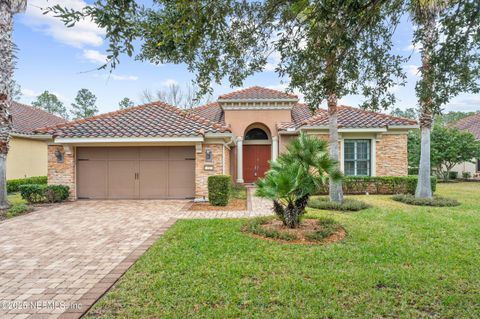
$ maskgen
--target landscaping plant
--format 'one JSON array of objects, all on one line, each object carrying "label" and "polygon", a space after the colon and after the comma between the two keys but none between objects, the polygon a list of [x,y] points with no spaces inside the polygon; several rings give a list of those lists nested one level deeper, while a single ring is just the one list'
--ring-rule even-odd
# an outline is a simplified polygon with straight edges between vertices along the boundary
[{"label": "landscaping plant", "polygon": [[410,205],[421,206],[445,207],[460,206],[460,204],[457,200],[443,197],[435,196],[431,198],[418,198],[412,195],[394,195],[392,199],[399,202]]},{"label": "landscaping plant", "polygon": [[257,188],[256,195],[262,197],[272,199],[274,204],[274,212],[286,227],[293,228],[299,227],[300,219],[304,213],[310,196],[314,194],[331,179],[335,181],[341,181],[342,175],[337,168],[337,163],[329,157],[328,151],[327,142],[318,139],[318,138],[301,133],[298,138],[294,140],[286,146],[286,152],[281,154],[276,161],[271,162],[271,168],[267,173],[264,178],[257,181]]},{"label": "landscaping plant", "polygon": [[13,75],[14,65],[13,44],[12,40],[13,18],[14,14],[25,11],[27,2],[26,0],[2,0],[0,3],[0,90],[0,210],[9,208],[9,204],[7,198],[6,175],[6,161],[9,148],[10,135],[12,128],[12,118],[9,113],[14,84]]},{"label": "landscaping plant", "polygon": [[50,203],[61,202],[67,200],[69,196],[69,187],[64,185],[54,185],[32,184],[28,184],[19,186],[19,190],[22,198],[29,203]]},{"label": "landscaping plant", "polygon": [[227,175],[217,175],[213,176],[208,176],[208,199],[210,204],[214,206],[225,206],[228,204],[231,193],[231,177]]}]

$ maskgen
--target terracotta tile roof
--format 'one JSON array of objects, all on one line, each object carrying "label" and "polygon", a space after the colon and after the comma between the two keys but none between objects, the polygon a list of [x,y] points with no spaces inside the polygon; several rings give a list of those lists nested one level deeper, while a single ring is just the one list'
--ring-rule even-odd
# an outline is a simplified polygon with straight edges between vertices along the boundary
[{"label": "terracotta tile roof", "polygon": [[219,96],[218,101],[227,100],[236,100],[240,99],[251,100],[270,100],[293,99],[298,99],[297,95],[290,94],[280,91],[257,86],[247,88]]},{"label": "terracotta tile roof", "polygon": [[36,130],[39,132],[47,132],[52,134],[57,137],[162,137],[195,136],[201,135],[205,133],[217,133],[229,131],[229,128],[219,123],[214,122],[198,115],[182,110],[162,102],[154,102],[148,104],[142,105],[100,115],[85,119],[81,119],[52,127]]},{"label": "terracotta tile roof", "polygon": [[62,118],[44,111],[41,109],[19,103],[15,102],[11,103],[10,113],[12,117],[13,125],[13,132],[19,134],[30,135],[34,135],[34,130],[41,127],[57,125],[66,122],[66,120]]},{"label": "terracotta tile roof", "polygon": [[476,138],[480,140],[480,113],[477,113],[472,115],[459,120],[459,121],[452,123],[451,126],[455,127],[461,130],[465,130],[468,131],[473,134]]},{"label": "terracotta tile roof", "polygon": [[214,102],[205,105],[196,107],[191,109],[189,112],[203,117],[217,123],[225,124],[224,117],[224,112],[219,103],[218,102]]},{"label": "terracotta tile roof", "polygon": [[[410,119],[406,119],[380,113],[368,111],[361,109],[342,105],[338,107],[338,127],[351,128],[364,128],[379,127],[399,125],[417,125],[416,121]],[[328,126],[329,122],[327,109],[319,109],[315,115],[302,121],[301,123],[296,123],[295,127],[308,126]],[[282,125],[283,129],[294,127],[293,125]]]},{"label": "terracotta tile roof", "polygon": [[[292,122],[296,124],[299,124],[307,119],[312,117],[312,113],[307,104],[299,103],[297,103],[292,109]],[[316,113],[318,112],[317,110]]]}]

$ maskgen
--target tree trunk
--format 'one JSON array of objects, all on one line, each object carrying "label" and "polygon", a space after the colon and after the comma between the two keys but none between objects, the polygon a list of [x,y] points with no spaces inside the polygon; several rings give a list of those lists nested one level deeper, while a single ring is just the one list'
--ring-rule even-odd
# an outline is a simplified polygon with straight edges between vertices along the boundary
[{"label": "tree trunk", "polygon": [[430,175],[431,170],[430,153],[430,140],[431,126],[425,126],[421,128],[421,155],[420,160],[419,171],[418,182],[416,190],[416,197],[421,198],[432,198],[432,193]]},{"label": "tree trunk", "polygon": [[12,125],[11,118],[9,115],[10,97],[12,85],[12,75],[13,71],[12,58],[12,19],[13,5],[11,1],[6,1],[2,0],[0,3],[0,209],[5,209],[10,206],[7,200],[6,181],[6,158],[8,153],[10,133]]},{"label": "tree trunk", "polygon": [[[435,13],[426,11],[425,14],[426,18],[423,28],[426,35],[424,39],[423,46],[421,53],[422,64],[421,71],[422,76],[421,83],[422,92],[420,95],[420,101],[421,113],[420,118],[421,140],[421,151],[418,181],[415,197],[419,198],[432,198],[432,193],[430,176],[431,174],[431,159],[430,155],[431,149],[431,141],[430,137],[433,120],[433,109],[434,107],[432,99],[433,87],[433,79],[431,67],[431,51],[434,47],[434,43]],[[425,10],[429,10],[427,7]]]},{"label": "tree trunk", "polygon": [[[339,164],[339,145],[338,128],[337,124],[338,120],[337,103],[337,95],[333,92],[328,95],[328,103],[329,125],[329,144],[330,156],[333,160],[337,161],[337,167]],[[336,202],[343,202],[343,196],[342,181],[334,181],[330,179],[329,186],[329,190],[330,200]]]},{"label": "tree trunk", "polygon": [[306,195],[300,198],[299,198],[293,203],[291,203],[286,206],[282,205],[278,200],[274,200],[274,211],[277,216],[283,223],[285,227],[292,228],[297,228],[300,224],[300,220],[301,216],[305,213],[305,209],[308,203],[309,195]]}]

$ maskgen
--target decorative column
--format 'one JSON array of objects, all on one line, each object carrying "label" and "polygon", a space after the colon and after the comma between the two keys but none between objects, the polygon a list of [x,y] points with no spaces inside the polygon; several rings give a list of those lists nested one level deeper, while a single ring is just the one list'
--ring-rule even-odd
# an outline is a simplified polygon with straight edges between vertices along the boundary
[{"label": "decorative column", "polygon": [[241,136],[240,136],[238,137],[237,138],[237,177],[236,182],[239,183],[244,183],[243,174],[243,141]]},{"label": "decorative column", "polygon": [[279,148],[278,142],[278,138],[277,136],[273,136],[272,139],[272,155],[271,157],[272,161],[276,160],[278,156],[278,146]]}]

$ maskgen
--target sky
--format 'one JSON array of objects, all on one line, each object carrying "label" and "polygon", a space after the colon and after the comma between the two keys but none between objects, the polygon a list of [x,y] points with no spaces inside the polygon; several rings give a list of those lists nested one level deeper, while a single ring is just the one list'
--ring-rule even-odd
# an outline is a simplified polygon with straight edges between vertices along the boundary
[{"label": "sky", "polygon": [[[175,65],[171,64],[159,65],[137,61],[126,56],[121,58],[121,62],[113,72],[97,69],[105,62],[107,43],[104,38],[104,31],[98,28],[92,21],[82,21],[73,28],[66,28],[59,19],[48,15],[43,15],[41,9],[61,2],[65,6],[80,9],[87,4],[82,0],[29,0],[26,12],[15,16],[14,21],[14,42],[18,48],[16,69],[14,75],[15,80],[22,88],[21,102],[29,104],[41,93],[46,90],[56,94],[68,108],[73,101],[79,89],[86,88],[92,91],[97,97],[97,106],[101,113],[117,110],[120,100],[127,96],[137,104],[141,103],[141,92],[146,89],[153,91],[166,88],[170,83],[177,83],[182,87],[188,85],[194,77],[183,64]],[[392,89],[398,99],[395,106],[404,109],[416,106],[415,85],[418,76],[419,56],[418,51],[411,44],[413,27],[408,18],[404,18],[397,30],[394,38],[395,52],[412,58],[403,66],[408,78],[405,86]],[[283,90],[287,87],[286,81],[279,78],[273,70],[278,57],[273,55],[264,71],[247,78],[242,87],[259,86]],[[461,94],[444,106],[444,111],[480,111],[480,95]],[[211,85],[214,91],[213,98],[240,88],[232,88],[226,80],[222,85]],[[362,101],[360,96],[347,96],[338,101],[342,104],[358,106]]]}]

